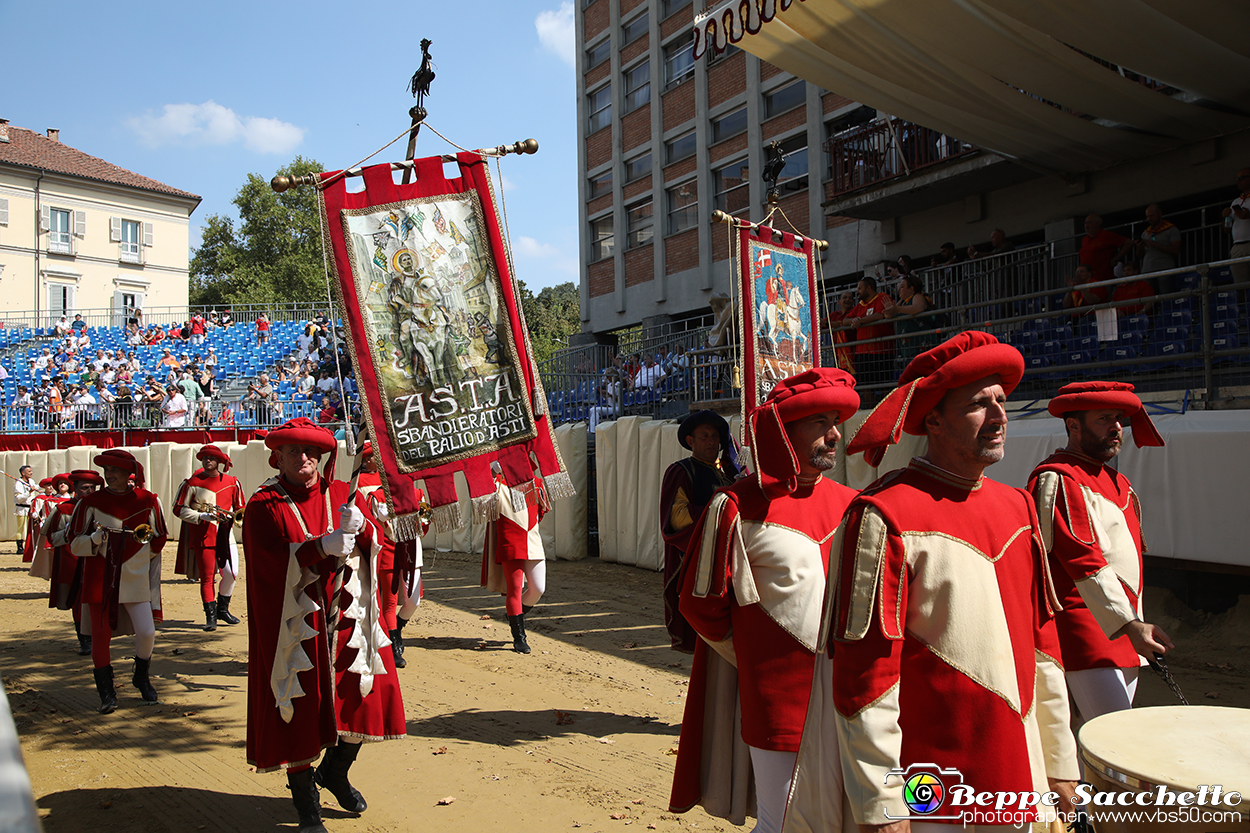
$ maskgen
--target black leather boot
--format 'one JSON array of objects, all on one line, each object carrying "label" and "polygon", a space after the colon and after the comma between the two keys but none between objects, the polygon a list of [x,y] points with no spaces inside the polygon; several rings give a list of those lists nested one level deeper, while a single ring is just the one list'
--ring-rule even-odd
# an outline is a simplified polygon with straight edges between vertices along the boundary
[{"label": "black leather boot", "polygon": [[524,621],[525,613],[514,615],[508,615],[508,618],[514,643],[513,650],[522,654],[531,654],[531,649],[527,642]]},{"label": "black leather boot", "polygon": [[322,822],[319,792],[314,781],[314,774],[312,768],[293,773],[288,771],[287,775],[289,788],[299,816],[299,833],[328,833]]},{"label": "black leather boot", "polygon": [[367,803],[361,794],[348,781],[348,772],[355,761],[361,745],[360,743],[347,743],[340,740],[337,745],[328,749],[322,761],[315,771],[315,782],[330,791],[342,809],[348,812],[361,813],[367,808]]},{"label": "black leather boot", "polygon": [[78,655],[82,656],[86,656],[90,655],[92,646],[92,639],[90,635],[84,635],[81,631],[81,624],[75,621],[75,630],[77,638],[79,644]]},{"label": "black leather boot", "polygon": [[234,625],[240,622],[239,618],[230,613],[229,608],[229,604],[232,597],[218,595],[216,604],[217,608],[217,617],[220,622],[226,625]]},{"label": "black leather boot", "polygon": [[217,630],[217,604],[214,602],[207,602],[203,604],[206,621],[203,630],[207,632]]},{"label": "black leather boot", "polygon": [[147,703],[158,703],[158,696],[149,679],[150,659],[141,659],[136,656],[132,682],[133,686],[138,690],[143,700]]},{"label": "black leather boot", "polygon": [[105,714],[111,714],[117,708],[117,701],[114,686],[112,665],[94,668],[94,677],[97,691],[101,701],[98,713]]},{"label": "black leather boot", "polygon": [[402,635],[399,629],[389,631],[394,662],[396,668],[406,668],[406,663],[404,656],[404,645],[402,639]]}]

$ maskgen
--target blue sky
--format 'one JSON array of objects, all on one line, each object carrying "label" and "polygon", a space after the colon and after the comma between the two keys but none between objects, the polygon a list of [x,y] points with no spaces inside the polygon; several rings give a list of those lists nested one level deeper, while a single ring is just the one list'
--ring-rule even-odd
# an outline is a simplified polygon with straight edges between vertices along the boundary
[{"label": "blue sky", "polygon": [[[209,214],[236,214],[231,200],[249,172],[269,177],[298,153],[335,170],[355,163],[404,130],[413,99],[405,87],[420,63],[419,40],[429,37],[437,75],[426,102],[430,124],[456,143],[473,149],[533,137],[541,144],[537,155],[502,159],[506,203],[517,271],[532,290],[577,279],[577,164],[573,10],[572,3],[550,0],[377,4],[224,0],[206,5],[139,0],[119,5],[75,0],[53,4],[0,0],[0,20],[7,71],[0,96],[0,117],[34,131],[59,128],[65,144],[204,198],[192,217],[191,245],[198,244],[200,226]],[[419,156],[455,151],[432,133],[423,129],[416,149]],[[371,161],[403,159],[406,137]]]}]

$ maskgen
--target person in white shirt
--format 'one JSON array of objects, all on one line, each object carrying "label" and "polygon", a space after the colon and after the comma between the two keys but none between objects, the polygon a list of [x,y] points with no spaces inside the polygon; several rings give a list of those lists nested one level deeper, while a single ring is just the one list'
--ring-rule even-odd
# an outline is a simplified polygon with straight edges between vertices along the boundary
[{"label": "person in white shirt", "polygon": [[116,379],[116,371],[113,370],[111,364],[106,362],[99,374],[99,380],[106,385],[112,385]]},{"label": "person in white shirt", "polygon": [[0,363],[0,381],[6,380],[10,375],[6,368]]},{"label": "person in white shirt", "polygon": [[169,428],[180,428],[186,425],[189,407],[187,401],[176,384],[169,384],[166,388],[166,397],[162,400],[160,408],[163,416],[162,426]]},{"label": "person in white shirt", "polygon": [[329,393],[337,389],[336,379],[327,371],[322,371],[321,377],[316,384],[317,389],[323,393]]},{"label": "person in white shirt", "polygon": [[312,376],[308,373],[306,369],[301,369],[298,377],[297,388],[298,392],[302,394],[308,394],[315,388],[315,381]]},{"label": "person in white shirt", "polygon": [[665,377],[664,371],[658,366],[653,355],[648,355],[644,361],[644,365],[639,371],[633,382],[633,388],[637,390],[658,388]]},{"label": "person in white shirt", "polygon": [[39,369],[45,369],[54,361],[49,348],[44,347],[40,356],[33,360]]},{"label": "person in white shirt", "polygon": [[103,349],[99,349],[91,363],[92,368],[98,373],[102,371],[104,366],[109,361]]},{"label": "person in white shirt", "polygon": [[22,465],[19,470],[19,478],[14,480],[14,496],[15,514],[19,522],[18,526],[22,534],[16,540],[19,555],[23,551],[24,539],[31,510],[31,503],[39,491],[39,486],[33,478],[33,471],[30,465]]},{"label": "person in white shirt", "polygon": [[80,428],[84,427],[87,420],[98,418],[99,412],[97,401],[90,393],[86,387],[78,387],[69,399],[71,410],[75,424]]},{"label": "person in white shirt", "polygon": [[72,329],[67,316],[63,315],[59,320],[55,326],[56,336],[68,336],[72,331]]},{"label": "person in white shirt", "polygon": [[91,340],[86,330],[82,330],[76,341],[76,345],[80,352],[89,349],[91,345]]}]

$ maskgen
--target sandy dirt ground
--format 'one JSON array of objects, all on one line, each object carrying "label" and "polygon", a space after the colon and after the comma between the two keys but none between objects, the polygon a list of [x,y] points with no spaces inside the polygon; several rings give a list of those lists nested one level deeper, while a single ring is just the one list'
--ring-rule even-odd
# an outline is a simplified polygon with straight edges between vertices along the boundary
[{"label": "sandy dirt ground", "polygon": [[[323,791],[327,827],[332,831],[448,830],[523,833],[558,830],[740,830],[697,809],[680,817],[666,811],[690,658],[670,651],[662,622],[659,574],[593,560],[549,563],[547,594],[530,617],[531,656],[514,654],[500,598],[478,587],[479,557],[446,552],[427,559],[426,598],[405,632],[409,664],[400,674],[408,721],[408,739],[365,746],[351,776],[370,804],[361,817],[341,812]],[[0,561],[0,671],[8,693],[46,831],[266,831],[297,827],[283,775],[251,773],[244,759],[247,640],[245,623],[204,634],[197,587],[172,576],[172,545],[165,558],[166,620],[159,630],[152,674],[162,702],[144,707],[129,682],[131,639],[114,640],[120,709],[100,717],[88,657],[78,657],[70,616],[45,607],[46,582],[29,577],[8,546]],[[1192,702],[1250,707],[1250,596],[1221,616],[1194,615],[1168,594],[1150,591],[1146,602],[1179,643],[1172,670]],[[1175,703],[1166,687],[1147,671],[1139,690],[1139,705]]]}]

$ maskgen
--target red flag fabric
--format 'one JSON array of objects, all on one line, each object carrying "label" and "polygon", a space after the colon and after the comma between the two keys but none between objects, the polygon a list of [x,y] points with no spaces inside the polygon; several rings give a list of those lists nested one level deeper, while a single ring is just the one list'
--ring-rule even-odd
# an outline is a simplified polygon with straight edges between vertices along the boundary
[{"label": "red flag fabric", "polygon": [[554,498],[572,495],[572,485],[557,450],[524,319],[485,158],[468,151],[457,156],[459,177],[446,178],[442,157],[414,160],[412,184],[396,184],[389,163],[363,168],[364,192],[347,192],[345,177],[322,173],[323,242],[332,255],[337,279],[336,296],[349,336],[349,347],[368,433],[379,459],[384,493],[391,508],[397,540],[419,538],[421,523],[416,485],[420,480],[433,511],[432,527],[443,532],[462,525],[453,477],[463,471],[477,519],[493,519],[498,513],[490,464],[498,460],[508,484],[519,493],[531,487],[537,472]]}]

